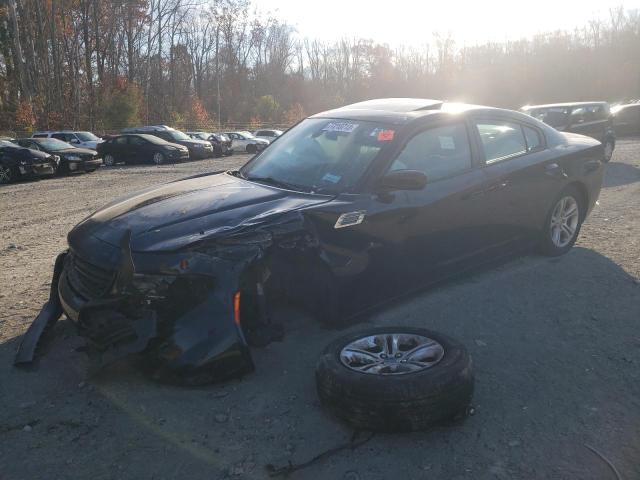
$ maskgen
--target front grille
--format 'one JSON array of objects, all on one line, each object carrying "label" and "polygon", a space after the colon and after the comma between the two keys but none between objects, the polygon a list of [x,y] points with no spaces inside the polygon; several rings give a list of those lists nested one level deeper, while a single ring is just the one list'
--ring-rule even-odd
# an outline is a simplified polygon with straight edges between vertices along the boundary
[{"label": "front grille", "polygon": [[68,257],[66,268],[65,268],[69,284],[76,293],[87,300],[91,300],[100,298],[107,294],[112,285],[115,278],[115,271],[104,269],[82,259],[77,254],[70,253]]}]

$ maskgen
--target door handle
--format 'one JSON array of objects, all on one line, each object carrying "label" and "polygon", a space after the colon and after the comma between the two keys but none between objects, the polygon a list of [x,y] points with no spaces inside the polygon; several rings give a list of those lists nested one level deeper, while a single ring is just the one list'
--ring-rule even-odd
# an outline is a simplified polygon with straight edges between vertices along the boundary
[{"label": "door handle", "polygon": [[466,194],[461,197],[464,200],[466,200],[503,189],[509,186],[509,180],[505,180],[498,183],[492,185],[487,188]]},{"label": "door handle", "polygon": [[545,174],[546,174],[553,177],[562,177],[567,178],[568,176],[560,166],[559,164],[555,163],[551,163],[545,167]]}]

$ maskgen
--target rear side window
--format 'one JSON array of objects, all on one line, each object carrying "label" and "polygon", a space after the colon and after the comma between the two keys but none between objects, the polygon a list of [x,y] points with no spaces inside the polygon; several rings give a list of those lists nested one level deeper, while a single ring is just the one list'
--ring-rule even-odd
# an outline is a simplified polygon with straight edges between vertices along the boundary
[{"label": "rear side window", "polygon": [[476,124],[485,155],[485,160],[487,164],[493,163],[513,156],[523,154],[527,152],[527,145],[522,128],[518,124],[500,121],[492,123],[480,123]]},{"label": "rear side window", "polygon": [[470,168],[472,163],[469,142],[466,127],[462,124],[457,124],[433,128],[420,133],[411,138],[391,166],[391,170],[417,170],[423,172],[429,180],[433,181],[454,175]]},{"label": "rear side window", "polygon": [[536,129],[526,126],[522,126],[525,137],[527,149],[528,153],[534,151],[541,149],[543,145],[541,140],[540,135]]},{"label": "rear side window", "polygon": [[40,134],[35,134],[34,133],[33,138],[47,138],[48,136],[48,134],[44,133]]},{"label": "rear side window", "polygon": [[118,144],[119,145],[123,145],[127,144],[127,137],[123,137],[125,136],[116,138],[114,143]]},{"label": "rear side window", "polygon": [[586,107],[586,114],[585,116],[587,121],[595,121],[604,120],[608,118],[609,113],[608,109],[603,105],[594,105]]},{"label": "rear side window", "polygon": [[144,145],[147,143],[146,140],[143,139],[139,137],[130,137],[130,144],[140,146],[140,145]]}]

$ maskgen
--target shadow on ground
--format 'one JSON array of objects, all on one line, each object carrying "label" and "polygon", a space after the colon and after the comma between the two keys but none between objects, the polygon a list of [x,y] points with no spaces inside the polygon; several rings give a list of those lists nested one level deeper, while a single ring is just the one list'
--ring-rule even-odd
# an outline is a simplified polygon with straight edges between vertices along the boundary
[{"label": "shadow on ground", "polygon": [[[640,335],[636,326],[640,313],[640,285],[619,266],[592,250],[577,248],[562,258],[525,257],[429,291],[376,313],[365,323],[352,326],[349,330],[376,325],[405,325],[431,327],[461,339],[470,349],[476,368],[475,414],[462,423],[408,435],[378,435],[360,449],[344,451],[295,474],[292,478],[429,478],[468,479],[559,478],[604,479],[613,477],[607,464],[584,445],[593,446],[615,464],[625,478],[640,478]],[[0,345],[1,400],[0,419],[0,479],[44,478],[268,478],[263,465],[299,463],[348,440],[353,432],[324,413],[317,400],[313,375],[314,364],[323,347],[342,332],[325,329],[293,310],[276,313],[286,326],[285,340],[253,351],[257,371],[241,380],[191,390],[152,383],[124,363],[91,380],[85,377],[86,359],[74,349],[81,344],[68,321],[60,322],[49,353],[34,371],[17,370],[10,365],[18,338]]]}]

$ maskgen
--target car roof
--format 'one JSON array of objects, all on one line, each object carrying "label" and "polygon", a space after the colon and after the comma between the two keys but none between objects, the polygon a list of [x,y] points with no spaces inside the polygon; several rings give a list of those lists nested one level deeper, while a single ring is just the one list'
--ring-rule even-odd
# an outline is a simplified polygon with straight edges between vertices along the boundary
[{"label": "car roof", "polygon": [[569,102],[549,104],[533,105],[527,105],[521,108],[524,110],[542,108],[565,107],[573,107],[591,105],[607,105],[609,102],[601,101],[590,101],[584,102]]},{"label": "car roof", "polygon": [[479,113],[489,113],[505,114],[517,120],[531,121],[529,117],[522,113],[509,110],[463,103],[439,101],[440,100],[409,98],[391,98],[387,99],[376,99],[358,103],[319,113],[309,118],[328,118],[386,122],[398,125],[404,125],[425,117],[442,117],[446,115],[457,114],[472,111]]},{"label": "car roof", "polygon": [[130,132],[132,133],[125,133],[117,135],[115,135],[111,138],[128,137],[135,137],[135,136],[144,138],[152,143],[170,143],[152,134],[138,133]]}]

